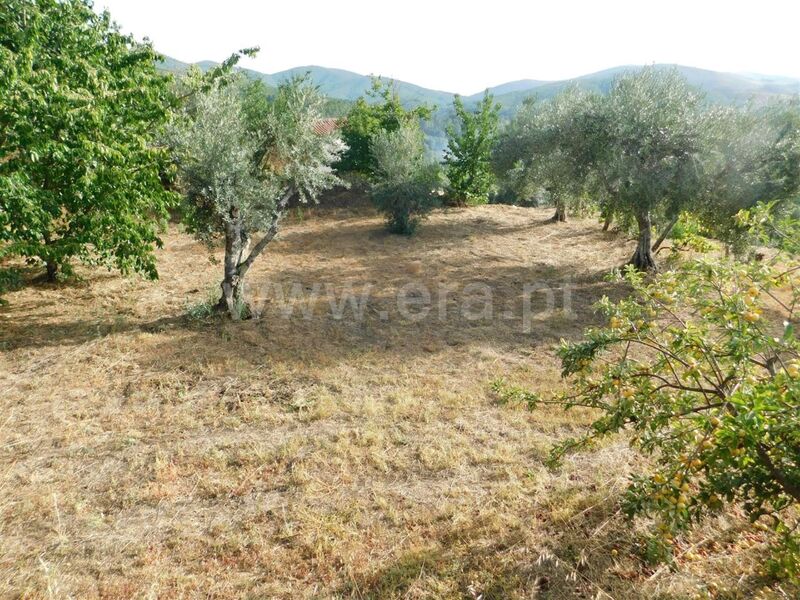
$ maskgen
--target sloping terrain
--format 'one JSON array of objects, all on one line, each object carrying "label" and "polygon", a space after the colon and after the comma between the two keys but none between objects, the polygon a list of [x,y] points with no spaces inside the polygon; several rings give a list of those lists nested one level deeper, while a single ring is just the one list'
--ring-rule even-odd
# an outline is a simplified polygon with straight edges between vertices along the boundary
[{"label": "sloping terrain", "polygon": [[[250,277],[260,317],[240,324],[204,315],[202,302],[215,290],[221,268],[197,242],[174,229],[159,254],[160,282],[80,270],[83,279],[54,286],[35,283],[8,296],[0,321],[0,597],[49,598],[682,598],[704,592],[751,598],[760,549],[757,534],[724,535],[731,523],[722,521],[680,543],[676,572],[649,566],[641,556],[642,523],[626,523],[617,503],[632,467],[641,462],[620,439],[571,459],[557,472],[543,466],[550,445],[586,423],[590,415],[501,405],[489,389],[498,376],[541,390],[561,386],[553,350],[561,337],[575,338],[597,318],[591,305],[604,294],[617,297],[626,292],[604,281],[605,274],[629,255],[628,241],[588,220],[553,226],[549,210],[488,206],[434,214],[412,239],[385,234],[380,219],[368,211],[340,209],[290,222]],[[365,300],[361,317],[336,302],[348,289]]]}]

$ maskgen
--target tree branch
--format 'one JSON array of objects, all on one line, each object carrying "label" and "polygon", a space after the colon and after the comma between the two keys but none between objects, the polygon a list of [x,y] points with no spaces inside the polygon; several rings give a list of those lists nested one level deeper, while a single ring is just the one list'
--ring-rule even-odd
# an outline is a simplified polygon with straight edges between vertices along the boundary
[{"label": "tree branch", "polygon": [[785,473],[776,467],[768,453],[767,447],[763,444],[758,444],[756,449],[760,460],[769,471],[772,477],[788,495],[792,496],[796,502],[800,502],[800,485],[789,480]]},{"label": "tree branch", "polygon": [[246,259],[238,264],[239,275],[244,276],[258,256],[260,255],[269,243],[277,235],[279,222],[282,217],[288,203],[295,192],[294,188],[289,188],[284,194],[278,202],[271,222],[263,237],[259,241],[253,248]]},{"label": "tree branch", "polygon": [[661,246],[666,239],[669,234],[677,223],[679,219],[679,214],[670,221],[661,233],[659,237],[653,245],[651,251],[655,253],[658,252]]}]

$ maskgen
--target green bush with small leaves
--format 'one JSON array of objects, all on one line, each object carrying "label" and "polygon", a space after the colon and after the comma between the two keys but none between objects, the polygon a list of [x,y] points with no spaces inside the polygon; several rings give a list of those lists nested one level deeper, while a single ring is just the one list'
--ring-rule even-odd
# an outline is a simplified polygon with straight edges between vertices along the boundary
[{"label": "green bush with small leaves", "polygon": [[387,227],[392,233],[410,235],[415,231],[419,223],[440,201],[436,193],[442,179],[440,166],[426,157],[423,136],[419,126],[406,125],[396,131],[380,132],[372,139],[371,148],[376,164],[371,195],[374,205],[386,217]]},{"label": "green bush with small leaves", "polygon": [[[548,398],[498,384],[501,393],[535,407],[545,404],[598,409],[601,413],[584,436],[566,441],[552,450],[554,463],[569,452],[591,446],[598,439],[624,431],[629,432],[631,445],[652,459],[652,471],[634,474],[623,503],[628,515],[652,515],[658,524],[655,542],[668,551],[672,536],[731,504],[741,505],[750,518],[772,531],[773,558],[768,562],[774,576],[797,578],[800,571],[798,523],[800,496],[800,343],[795,332],[800,291],[800,263],[789,254],[772,252],[774,258],[748,263],[705,257],[689,261],[652,279],[631,268],[615,276],[633,289],[630,297],[615,303],[605,297],[598,306],[608,320],[605,326],[587,330],[584,341],[563,342],[558,352],[570,390]],[[762,239],[782,239],[785,248],[797,250],[800,230],[797,223],[784,223]],[[743,213],[739,222],[762,230],[771,221],[756,213]]]}]

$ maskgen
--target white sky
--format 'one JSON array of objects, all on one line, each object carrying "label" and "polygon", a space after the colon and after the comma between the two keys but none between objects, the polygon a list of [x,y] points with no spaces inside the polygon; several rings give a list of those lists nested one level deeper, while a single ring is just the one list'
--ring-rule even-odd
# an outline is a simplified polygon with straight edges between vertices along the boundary
[{"label": "white sky", "polygon": [[460,0],[282,0],[95,0],[96,9],[108,8],[124,31],[152,39],[158,51],[184,61],[221,60],[240,47],[261,46],[259,57],[241,64],[270,74],[294,66],[317,65],[347,69],[364,74],[379,74],[432,88],[466,94],[478,92],[488,86],[519,79],[564,79],[619,65],[657,63],[675,63],[729,72],[749,72],[800,77],[800,0],[586,0]]}]

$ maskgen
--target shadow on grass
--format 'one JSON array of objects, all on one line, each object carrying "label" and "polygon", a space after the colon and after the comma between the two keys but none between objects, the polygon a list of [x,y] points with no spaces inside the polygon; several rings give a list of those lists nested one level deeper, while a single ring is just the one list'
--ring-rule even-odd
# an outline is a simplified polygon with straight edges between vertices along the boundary
[{"label": "shadow on grass", "polygon": [[[223,314],[199,322],[191,320],[185,312],[148,321],[125,315],[100,315],[98,319],[46,322],[31,319],[26,305],[17,305],[6,312],[0,342],[0,350],[83,344],[94,339],[140,331],[146,332],[183,331],[192,335],[199,361],[205,353],[206,337],[229,338],[233,347],[239,339],[247,339],[267,352],[288,351],[328,360],[333,352],[342,360],[355,353],[375,350],[407,357],[411,354],[434,353],[447,346],[486,344],[511,352],[517,347],[556,343],[562,338],[578,338],[586,326],[598,320],[591,306],[604,295],[618,297],[624,290],[604,280],[604,272],[588,273],[564,279],[546,265],[492,267],[489,261],[466,261],[456,270],[442,275],[436,268],[417,275],[396,272],[387,275],[385,259],[369,261],[363,269],[342,273],[334,266],[286,269],[261,282],[253,276],[250,288],[259,295],[261,283],[269,286],[263,296],[252,298],[259,311],[259,319],[238,323],[229,322]],[[525,292],[524,286],[530,283],[544,287],[544,292]],[[424,298],[418,297],[417,286],[423,286],[431,296]],[[299,296],[290,301],[293,285]],[[475,284],[486,286],[475,291],[468,287]],[[55,300],[42,298],[38,306]],[[481,295],[480,289],[488,290],[489,297]]]},{"label": "shadow on grass", "polygon": [[80,320],[48,324],[23,320],[6,319],[3,325],[2,337],[0,335],[0,350],[14,350],[22,348],[32,348],[79,345],[97,339],[135,331],[158,332],[190,327],[193,323],[186,314],[167,316],[148,322],[128,319],[120,316],[111,320]]},{"label": "shadow on grass", "polygon": [[[235,356],[243,339],[262,358],[288,353],[306,360],[343,361],[366,352],[377,352],[391,361],[438,353],[449,348],[490,347],[499,352],[514,352],[581,336],[584,327],[599,322],[592,305],[604,295],[620,298],[625,289],[605,281],[607,260],[594,260],[592,239],[608,245],[607,234],[594,228],[578,246],[569,240],[570,228],[550,223],[538,213],[520,209],[512,214],[463,209],[464,217],[427,222],[414,239],[385,233],[379,217],[357,216],[351,219],[322,218],[311,227],[291,228],[263,258],[262,264],[284,265],[266,274],[254,270],[248,277],[249,294],[261,318],[233,325],[220,316],[199,324],[186,319],[185,314],[145,317],[105,311],[93,297],[82,307],[99,311],[90,318],[68,320],[69,316],[46,319],[48,305],[72,300],[56,290],[1,308],[0,350],[81,344],[90,340],[131,332],[183,331],[180,341],[157,340],[167,351],[170,344],[192,344],[198,362],[209,357],[208,345]],[[519,239],[538,239],[550,239],[535,252],[517,245]],[[431,297],[422,299],[412,285],[425,286]],[[399,295],[416,305],[404,312]],[[475,245],[459,247],[463,237],[475,238]],[[475,283],[489,291],[490,299],[475,291]],[[286,301],[294,284],[301,296]],[[525,292],[530,284],[544,290]],[[324,293],[312,295],[315,286]],[[571,259],[558,255],[571,252]]]},{"label": "shadow on grass", "polygon": [[354,576],[340,591],[341,597],[367,599],[441,597],[480,598],[484,600],[503,600],[511,598],[643,598],[642,586],[650,572],[632,552],[639,541],[634,538],[626,521],[618,515],[616,499],[608,499],[576,520],[559,526],[534,523],[529,530],[518,524],[498,534],[480,525],[454,526],[436,535],[425,548],[409,550],[398,555],[375,573]]},{"label": "shadow on grass", "polygon": [[[464,239],[474,236],[489,237],[522,234],[551,235],[568,240],[574,234],[548,219],[530,218],[524,222],[510,223],[477,213],[474,218],[462,220],[423,221],[413,236],[391,234],[386,228],[380,214],[370,215],[366,221],[363,213],[338,211],[331,211],[326,216],[323,231],[291,231],[282,236],[282,253],[297,255],[312,253],[324,242],[324,247],[342,251],[342,256],[351,253],[361,254],[364,247],[353,241],[363,240],[382,246],[428,251],[431,245],[443,247],[461,243]],[[598,230],[585,233],[585,240],[608,240],[612,235]],[[445,215],[449,212],[467,212],[471,209],[442,209]]]}]

